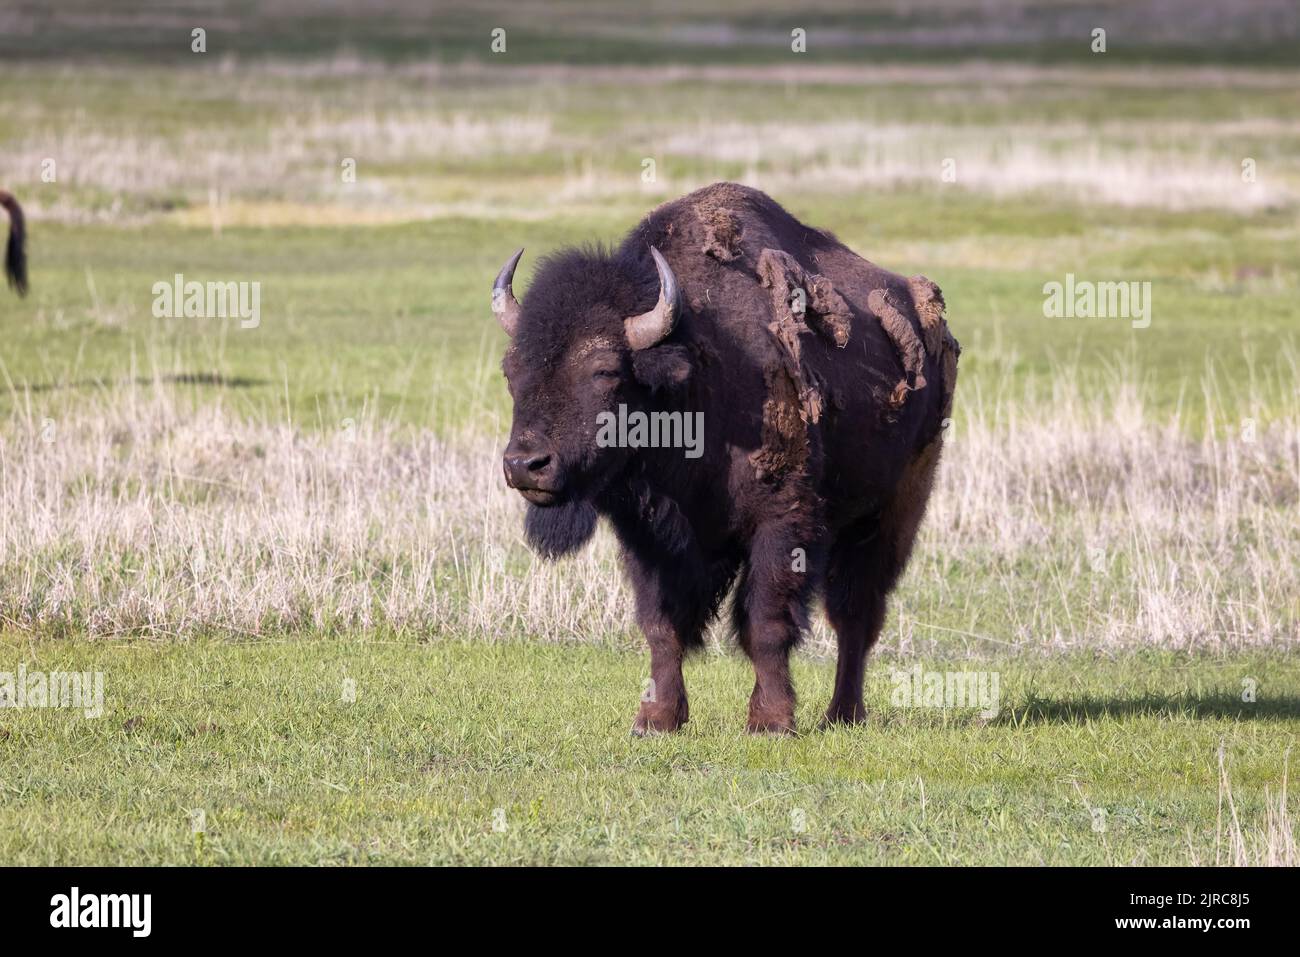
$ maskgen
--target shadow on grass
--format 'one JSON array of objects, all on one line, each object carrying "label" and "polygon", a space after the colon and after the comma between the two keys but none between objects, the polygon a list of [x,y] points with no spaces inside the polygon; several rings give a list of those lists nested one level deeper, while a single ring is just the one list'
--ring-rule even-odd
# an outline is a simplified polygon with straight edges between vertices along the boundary
[{"label": "shadow on grass", "polygon": [[1255,702],[1242,701],[1241,692],[1215,691],[1216,692],[1167,694],[1147,693],[1136,696],[1095,697],[1091,696],[1055,699],[1032,696],[1026,701],[1005,708],[992,723],[1000,725],[1078,723],[1105,718],[1156,717],[1187,720],[1207,719],[1256,720],[1300,720],[1300,696],[1259,696]]},{"label": "shadow on grass", "polygon": [[[149,386],[159,383],[174,385],[195,385],[228,388],[250,388],[268,384],[266,380],[242,376],[224,376],[220,373],[208,372],[165,374],[156,378],[148,377],[137,377],[129,381],[138,386]],[[26,383],[13,388],[14,392],[44,393],[65,390],[91,389],[107,387],[113,384],[107,380],[99,379],[88,379],[79,381],[38,383]]]}]

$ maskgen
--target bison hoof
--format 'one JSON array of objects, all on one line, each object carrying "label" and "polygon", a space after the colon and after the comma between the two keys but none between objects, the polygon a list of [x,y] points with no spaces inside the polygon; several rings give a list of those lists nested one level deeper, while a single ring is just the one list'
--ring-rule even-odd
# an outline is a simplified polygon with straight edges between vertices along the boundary
[{"label": "bison hoof", "polygon": [[643,705],[634,722],[631,733],[634,737],[644,737],[650,735],[675,732],[688,721],[685,706],[678,708],[669,707],[650,710]]},{"label": "bison hoof", "polygon": [[847,705],[840,705],[833,702],[827,710],[821,722],[821,727],[826,728],[838,725],[850,726],[864,723],[867,719],[867,711],[864,705],[860,702]]},{"label": "bison hoof", "polygon": [[747,725],[747,730],[749,734],[796,735],[795,723],[792,715],[751,712]]}]

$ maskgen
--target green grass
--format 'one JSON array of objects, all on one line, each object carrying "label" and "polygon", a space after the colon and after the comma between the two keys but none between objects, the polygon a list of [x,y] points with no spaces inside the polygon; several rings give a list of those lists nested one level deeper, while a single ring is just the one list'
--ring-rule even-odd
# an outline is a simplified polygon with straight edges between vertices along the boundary
[{"label": "green grass", "polygon": [[100,8],[87,0],[70,0],[55,7],[33,0],[17,0],[13,14],[18,29],[0,37],[0,56],[62,59],[71,55],[174,61],[190,59],[190,29],[207,28],[209,56],[313,58],[340,52],[388,60],[488,58],[492,29],[506,28],[510,42],[503,57],[522,63],[658,63],[666,59],[721,63],[762,63],[779,54],[790,56],[791,30],[799,26],[807,32],[807,56],[840,61],[902,61],[953,56],[955,51],[984,59],[1057,63],[1096,60],[1089,45],[1093,26],[1108,26],[1111,54],[1156,63],[1239,63],[1252,66],[1293,63],[1297,37],[1284,31],[1274,10],[1230,3],[1215,17],[1210,9],[1198,11],[1199,32],[1164,30],[1164,8],[1102,0],[1084,2],[992,5],[971,0],[934,0],[908,5],[819,0],[788,10],[764,1],[705,5],[672,0],[644,8],[612,8],[599,0],[563,3],[492,4],[445,0],[433,6],[408,0],[362,5],[333,4],[318,10],[234,1],[173,5],[160,16],[157,4],[128,0],[113,5],[118,18],[99,16]]},{"label": "green grass", "polygon": [[[169,14],[21,0],[0,34],[0,180],[30,211],[32,295],[0,293],[0,597],[0,669],[103,670],[108,713],[0,709],[0,861],[7,863],[633,863],[1170,864],[1259,857],[1279,843],[1268,821],[1300,723],[1296,640],[1294,427],[1300,344],[1300,83],[1293,82],[1295,39],[1233,4],[1199,22],[1203,35],[1172,43],[1147,5],[1100,1],[1005,9],[972,0],[932,0],[911,10],[826,0],[794,15],[757,0],[714,11],[676,0],[648,15],[593,16],[588,5],[390,5],[304,17],[239,1]],[[693,721],[676,737],[634,742],[627,734],[647,663],[604,596],[613,565],[529,566],[509,506],[467,466],[426,487],[403,472],[434,435],[499,448],[510,414],[487,292],[504,257],[522,244],[521,295],[541,255],[573,242],[618,240],[649,208],[692,184],[746,178],[884,267],[937,280],[963,350],[953,438],[984,437],[981,483],[944,483],[957,499],[991,487],[997,496],[934,511],[882,641],[901,656],[872,663],[867,726],[770,741],[741,733],[751,673],[740,659],[708,655],[687,666]],[[1065,276],[1152,282],[1153,324],[1043,318],[1043,285]],[[892,706],[889,670],[914,665],[1000,673],[999,715]],[[180,271],[187,279],[261,282],[262,324],[152,317],[152,286]],[[1106,438],[1138,390],[1144,439],[1172,422],[1194,441],[1169,445],[1178,481]],[[811,729],[830,691],[832,663],[806,656],[797,662],[801,728]],[[1279,650],[1187,655],[1115,651],[1144,641],[1244,648],[1264,633]],[[403,622],[330,619],[334,597],[368,609],[406,608]],[[1241,159],[1255,158],[1268,202],[1242,203]],[[1074,170],[1085,183],[1016,189],[1015,176]],[[1078,27],[1095,19],[1111,28],[1111,53],[1094,57]],[[530,573],[529,588],[558,602],[542,621],[511,590]],[[1162,197],[1156,188],[1186,172],[1205,196]],[[1220,747],[1240,823],[1221,820]],[[188,53],[189,29],[210,18],[208,56]],[[370,444],[351,451],[334,442],[350,419]],[[509,55],[486,52],[494,25],[509,28]],[[791,26],[809,29],[807,57],[788,53]],[[327,467],[337,460],[370,463],[346,483]],[[1244,417],[1258,420],[1259,446],[1234,440]],[[1007,184],[963,178],[1006,162]],[[339,182],[340,158],[358,160],[355,187]],[[1024,454],[1026,427],[1056,458]],[[958,183],[939,182],[938,162],[957,158]],[[1062,405],[1083,416],[1040,434]],[[910,165],[899,183],[879,176],[891,159]],[[657,159],[660,182],[639,182],[644,157]],[[226,566],[196,571],[203,545]],[[1200,443],[1207,422],[1234,442]],[[1258,702],[1240,701],[1245,678],[1257,682]],[[356,679],[357,702],[341,701],[343,679]],[[1104,190],[1130,182],[1127,204]],[[1234,825],[1245,850],[1227,853]]]},{"label": "green grass", "polygon": [[[85,38],[76,18],[42,25],[0,80],[0,103],[16,120],[0,131],[0,178],[32,208],[33,295],[25,304],[0,296],[0,412],[31,399],[32,414],[57,414],[58,402],[128,376],[221,380],[230,388],[198,387],[199,399],[221,398],[245,412],[329,427],[364,410],[438,428],[496,428],[508,405],[495,365],[504,342],[488,315],[486,289],[506,254],[524,244],[521,291],[540,255],[570,242],[616,240],[679,183],[753,176],[806,221],[832,230],[862,254],[901,273],[923,272],[943,286],[955,333],[965,346],[961,386],[967,396],[1049,383],[1063,366],[1076,367],[1104,392],[1118,364],[1132,369],[1156,406],[1195,426],[1214,416],[1230,423],[1284,406],[1300,328],[1300,234],[1291,200],[1253,208],[1119,206],[1062,189],[1002,195],[937,180],[938,160],[950,154],[963,164],[1037,143],[1046,166],[1095,150],[1125,176],[1125,159],[1158,161],[1154,179],[1199,163],[1211,171],[1205,185],[1234,184],[1244,155],[1257,159],[1261,184],[1300,190],[1297,85],[1267,76],[1196,82],[1155,69],[1123,79],[1138,63],[1125,46],[1086,73],[1024,80],[1005,72],[974,86],[947,51],[915,50],[918,73],[762,83],[749,78],[582,75],[588,59],[625,63],[617,35],[588,36],[606,23],[568,7],[558,19],[537,8],[517,12],[528,22],[543,21],[554,43],[578,38],[590,51],[569,79],[511,72],[517,62],[423,73],[402,56],[333,74],[318,57],[346,48],[373,55],[391,32],[431,31],[453,46],[485,18],[516,11],[449,9],[436,19],[398,4],[378,17],[333,14],[305,27],[270,10],[240,38],[290,55],[316,55],[279,73],[274,63],[223,69],[218,58],[143,59],[186,18],[130,19],[131,42],[109,21],[94,36],[106,56],[82,63],[42,55],[48,43],[72,58]],[[154,320],[151,285],[178,272],[192,279],[261,281],[264,319],[256,331],[213,320]],[[1069,272],[1082,278],[1150,281],[1155,305],[1151,329],[1132,329],[1126,320],[1050,320],[1042,317],[1043,285]],[[935,176],[898,185],[839,186],[817,164],[857,161],[876,129],[909,131],[897,149]],[[728,134],[710,134],[715,124],[832,137],[806,155],[764,133],[753,162],[692,147],[725,147]],[[818,12],[829,28],[911,28],[925,15],[831,5]],[[724,17],[675,6],[677,20],[775,31],[785,15],[759,5]],[[540,123],[544,131],[475,141],[419,123]],[[1018,11],[1009,22],[1037,33],[1054,29],[1048,12]],[[833,129],[848,123],[868,130],[861,144],[835,145]],[[984,6],[951,0],[944,13],[984,21]],[[338,163],[346,155],[359,161],[355,190],[339,183]],[[641,160],[656,157],[662,184],[641,190]],[[217,186],[224,226],[218,238],[210,227],[209,188]],[[712,63],[689,43],[675,47],[675,63]],[[1202,378],[1211,366],[1218,377],[1214,408],[1204,402]],[[247,26],[255,11],[235,3],[223,22]],[[1222,37],[1203,36],[1199,44],[1208,58],[1223,54]],[[60,163],[56,183],[39,178],[46,156]]]},{"label": "green grass", "polygon": [[[0,859],[12,864],[662,863],[1080,864],[1171,863],[1214,859],[1221,745],[1243,831],[1250,837],[1264,817],[1266,787],[1275,796],[1300,725],[1300,663],[1265,654],[1202,659],[1151,655],[1112,661],[1081,656],[1047,661],[930,661],[926,668],[1000,671],[1002,710],[989,722],[968,711],[892,707],[889,662],[871,669],[868,726],[785,739],[753,738],[741,732],[751,673],[742,659],[705,655],[687,667],[693,719],[680,735],[635,741],[627,733],[646,669],[641,655],[588,646],[359,641],[159,644],[63,642],[35,644],[12,638],[0,644],[0,670],[103,670],[106,712],[94,720],[64,709],[0,710]],[[800,725],[811,728],[829,693],[833,670],[826,661],[799,661]],[[207,816],[203,837],[192,835],[188,814],[198,808]],[[1258,682],[1257,702],[1241,702],[1242,679]],[[356,702],[341,700],[344,678],[356,680]],[[505,832],[492,828],[497,808],[504,811]]]},{"label": "green grass", "polygon": [[[486,308],[488,287],[504,251],[522,244],[530,249],[519,287],[523,290],[538,256],[569,242],[618,239],[642,212],[628,208],[605,214],[577,214],[545,223],[492,224],[459,218],[396,226],[229,229],[217,240],[207,231],[163,225],[125,230],[94,226],[40,225],[34,244],[33,292],[29,301],[0,303],[2,411],[18,404],[54,414],[66,397],[81,399],[128,376],[197,378],[225,386],[199,388],[201,399],[219,396],[250,415],[291,415],[300,425],[329,427],[367,411],[445,430],[464,423],[490,427],[508,413],[508,399],[497,365],[505,342]],[[1118,366],[1130,371],[1157,410],[1179,408],[1192,424],[1221,412],[1229,423],[1286,404],[1300,325],[1300,300],[1265,280],[1240,279],[1221,289],[1205,289],[1199,279],[1211,272],[1234,277],[1244,267],[1300,275],[1295,230],[1269,215],[1246,222],[1227,214],[1099,213],[1057,208],[1052,219],[1033,201],[1004,201],[995,208],[967,196],[947,199],[905,194],[834,207],[814,197],[791,204],[810,221],[825,224],[872,259],[904,273],[924,272],[940,283],[950,304],[950,322],[963,345],[962,390],[969,395],[1044,386],[1063,368],[1075,369],[1102,389]],[[1153,325],[1136,330],[1124,319],[1048,319],[1042,315],[1042,284],[1069,271],[1079,276],[1136,277],[1152,282]],[[200,281],[235,278],[262,283],[260,326],[242,330],[235,320],[154,318],[152,286],[179,273]],[[1003,267],[967,265],[953,246],[964,238],[1008,251]],[[930,205],[941,209],[942,236],[913,225],[914,214]],[[1221,410],[1207,408],[1201,382],[1209,370],[1219,378]],[[1090,236],[1095,249],[1076,249],[1071,236]],[[1053,245],[1061,247],[1054,270],[1043,263]],[[1033,245],[1036,263],[1016,263]]]}]

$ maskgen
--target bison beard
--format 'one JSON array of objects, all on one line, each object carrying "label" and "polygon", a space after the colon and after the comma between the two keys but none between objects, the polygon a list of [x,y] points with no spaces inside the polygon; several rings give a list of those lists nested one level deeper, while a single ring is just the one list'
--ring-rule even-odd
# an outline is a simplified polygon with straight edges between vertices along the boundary
[{"label": "bison beard", "polygon": [[595,532],[598,517],[595,507],[586,500],[572,500],[546,507],[528,504],[525,520],[525,536],[530,547],[545,559],[554,560],[574,553],[587,543]]},{"label": "bison beard", "polygon": [[[510,440],[503,461],[508,481],[530,499],[541,492],[560,500],[550,507],[526,506],[527,544],[548,560],[574,553],[592,537],[599,516],[606,519],[618,541],[639,624],[649,645],[651,683],[633,724],[634,735],[677,730],[689,717],[681,662],[697,647],[730,590],[735,633],[756,674],[747,725],[751,732],[793,733],[795,697],[787,659],[806,625],[809,601],[821,596],[839,647],[835,683],[825,722],[864,721],[863,684],[866,655],[881,633],[888,596],[906,565],[929,497],[951,408],[959,347],[948,331],[940,289],[924,277],[904,278],[862,259],[828,233],[806,226],[758,190],[722,182],[661,206],[635,227],[617,249],[571,249],[543,260],[522,303],[510,285],[522,251],[506,261],[493,287],[493,309],[512,342],[503,364],[516,398]],[[600,413],[624,404],[638,410],[698,415],[706,427],[698,457],[665,447],[606,448],[592,433]]]}]

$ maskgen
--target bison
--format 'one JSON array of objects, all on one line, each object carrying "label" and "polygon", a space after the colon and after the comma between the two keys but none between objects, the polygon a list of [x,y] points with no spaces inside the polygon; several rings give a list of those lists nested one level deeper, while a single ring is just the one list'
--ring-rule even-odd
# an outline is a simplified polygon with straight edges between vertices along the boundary
[{"label": "bison", "polygon": [[0,190],[0,206],[7,211],[10,221],[10,230],[6,246],[4,269],[9,286],[17,291],[18,295],[25,295],[28,287],[25,245],[25,222],[22,209],[12,194],[4,190]]},{"label": "bison", "polygon": [[[689,719],[682,665],[732,588],[734,629],[757,676],[747,712],[750,733],[794,733],[796,703],[787,660],[807,625],[809,602],[821,595],[839,647],[835,686],[823,723],[856,723],[864,720],[863,683],[866,656],[881,631],[888,596],[907,563],[931,490],[951,407],[959,346],[947,330],[941,291],[925,277],[903,278],[859,257],[828,232],[805,225],[760,190],[720,182],[658,207],[615,248],[571,248],[542,259],[522,303],[511,290],[522,248],[502,268],[493,287],[493,311],[511,339],[502,364],[513,401],[513,422],[503,461],[506,482],[526,500],[525,537],[546,559],[570,554],[588,541],[602,516],[618,540],[651,658],[651,683],[634,720],[633,734],[675,731]],[[675,447],[692,422],[702,425],[702,442],[693,450]]]}]

